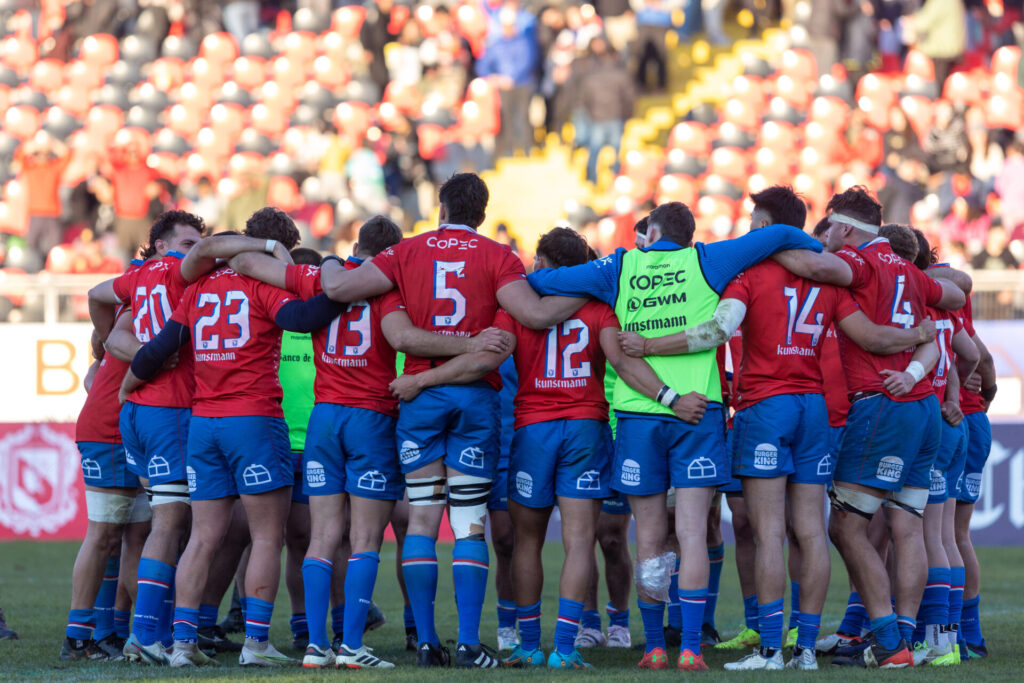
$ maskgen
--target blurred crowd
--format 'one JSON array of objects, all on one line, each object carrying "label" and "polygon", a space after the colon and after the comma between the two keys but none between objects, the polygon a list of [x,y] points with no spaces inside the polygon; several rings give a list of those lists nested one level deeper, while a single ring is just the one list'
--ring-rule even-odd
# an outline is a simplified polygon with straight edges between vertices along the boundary
[{"label": "blurred crowd", "polygon": [[[145,236],[150,221],[170,207],[199,213],[213,229],[237,228],[255,208],[271,203],[291,213],[303,231],[303,245],[346,253],[362,218],[387,212],[408,230],[434,210],[436,186],[458,169],[486,170],[502,157],[527,154],[550,132],[587,151],[586,178],[597,183],[599,150],[609,146],[617,153],[612,172],[630,175],[621,139],[639,94],[663,91],[668,85],[669,46],[679,39],[700,38],[724,46],[734,38],[782,22],[814,56],[819,74],[841,73],[852,84],[864,73],[901,72],[909,49],[930,57],[934,124],[921,131],[899,100],[882,126],[872,124],[855,104],[841,143],[848,151],[836,173],[872,179],[892,222],[929,221],[941,226],[947,256],[975,268],[1016,268],[1024,255],[1024,193],[1011,191],[1024,176],[1019,129],[986,125],[982,104],[941,97],[948,73],[986,66],[995,48],[1021,42],[1021,0],[925,0],[595,0],[437,0],[409,5],[395,0],[369,0],[364,6],[320,0],[287,2],[171,0],[48,0],[4,3],[0,104],[10,104],[0,136],[0,181],[6,185],[0,216],[2,266],[16,271],[117,272]],[[569,219],[604,251],[615,246],[602,219],[628,223],[620,216],[582,211]],[[96,33],[115,41],[110,62],[99,61],[99,79],[90,89],[76,91],[76,69],[104,47]],[[49,91],[42,64],[64,64]],[[727,237],[732,228],[702,233],[707,240]],[[514,224],[500,234],[513,242]],[[213,46],[210,36],[231,36]]]}]

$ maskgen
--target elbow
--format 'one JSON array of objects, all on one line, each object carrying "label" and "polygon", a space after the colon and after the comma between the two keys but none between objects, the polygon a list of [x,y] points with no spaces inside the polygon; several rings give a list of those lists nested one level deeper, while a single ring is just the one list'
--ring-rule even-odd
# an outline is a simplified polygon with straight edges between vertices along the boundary
[{"label": "elbow", "polygon": [[402,331],[386,338],[389,344],[395,351],[406,354],[411,353],[411,347],[410,336]]}]

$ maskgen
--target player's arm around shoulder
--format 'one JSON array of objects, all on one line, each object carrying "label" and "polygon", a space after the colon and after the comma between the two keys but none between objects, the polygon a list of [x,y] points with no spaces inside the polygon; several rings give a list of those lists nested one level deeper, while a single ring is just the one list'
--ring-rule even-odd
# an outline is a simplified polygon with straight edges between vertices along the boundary
[{"label": "player's arm around shoulder", "polygon": [[381,329],[388,342],[396,351],[425,358],[450,357],[468,353],[487,352],[508,354],[514,346],[514,334],[494,327],[489,327],[473,336],[442,335],[415,327],[404,308],[388,311],[381,320]]},{"label": "player's arm around shoulder", "polygon": [[396,378],[388,387],[397,399],[410,402],[424,390],[431,387],[453,384],[468,384],[479,380],[498,369],[503,362],[515,351],[516,337],[507,332],[500,331],[509,337],[505,352],[483,351],[463,353],[434,368],[412,375],[404,374]]},{"label": "player's arm around shoulder", "polygon": [[119,316],[112,330],[103,345],[104,349],[117,359],[126,362],[131,362],[142,344],[137,338],[134,333],[132,316],[129,310]]},{"label": "player's arm around shoulder", "polygon": [[849,263],[844,258],[825,251],[817,252],[805,249],[792,249],[775,253],[771,258],[792,273],[801,277],[817,282],[842,286],[849,286],[853,283],[854,275]]},{"label": "player's arm around shoulder", "polygon": [[185,282],[193,282],[214,269],[221,260],[229,259],[243,252],[265,253],[288,263],[293,263],[287,248],[276,240],[255,238],[242,235],[220,234],[204,238],[189,251],[182,260],[180,266],[180,274]]},{"label": "player's arm around shoulder", "polygon": [[619,341],[623,351],[626,355],[637,358],[652,356],[666,356],[688,354],[715,348],[728,341],[742,323],[747,311],[746,305],[741,301],[731,298],[725,298],[720,301],[712,318],[677,333],[656,337],[646,338],[634,332],[623,331],[619,332]]},{"label": "player's arm around shoulder", "polygon": [[526,280],[519,280],[509,283],[500,288],[497,293],[498,303],[513,317],[527,328],[536,330],[545,329],[568,319],[584,306],[589,299],[571,296],[539,296]]},{"label": "player's arm around shoulder", "polygon": [[116,312],[115,307],[119,304],[124,303],[117,293],[114,285],[123,275],[116,278],[112,278],[98,284],[91,288],[88,294],[88,307],[91,320],[100,340],[105,342],[114,325]]},{"label": "player's arm around shoulder", "polygon": [[244,275],[281,289],[287,289],[287,271],[289,263],[274,256],[254,251],[247,251],[234,255],[228,262],[230,268],[237,273]]},{"label": "player's arm around shoulder", "polygon": [[[352,302],[370,298],[386,293],[395,286],[392,280],[371,258],[355,269],[347,270],[339,259],[326,259],[320,269],[321,287],[324,293],[333,300],[341,302]],[[389,248],[376,257],[382,264],[386,261]]]}]

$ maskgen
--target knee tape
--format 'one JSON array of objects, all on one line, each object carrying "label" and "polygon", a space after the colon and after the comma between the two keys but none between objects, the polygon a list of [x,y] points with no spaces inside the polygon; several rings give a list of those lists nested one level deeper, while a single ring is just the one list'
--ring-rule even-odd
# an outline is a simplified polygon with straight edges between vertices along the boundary
[{"label": "knee tape", "polygon": [[905,487],[899,491],[891,493],[884,502],[887,508],[900,508],[920,518],[923,517],[924,512],[928,502],[929,494],[929,490],[915,487]]},{"label": "knee tape", "polygon": [[152,512],[147,493],[142,491],[135,498],[128,523],[138,523],[147,522],[152,519]]},{"label": "knee tape", "polygon": [[449,485],[449,517],[454,535],[456,539],[466,538],[472,535],[472,526],[478,526],[483,531],[492,482],[490,479],[468,475],[458,475],[450,478]]},{"label": "knee tape", "polygon": [[870,494],[845,488],[840,486],[834,486],[829,492],[832,507],[838,511],[855,513],[870,520],[882,504],[884,500]]},{"label": "knee tape", "polygon": [[154,506],[171,503],[179,503],[190,504],[189,492],[187,482],[173,482],[171,483],[154,485],[145,489],[149,498],[149,506]]},{"label": "knee tape", "polygon": [[675,567],[676,553],[666,553],[661,555],[638,561],[635,566],[635,581],[640,592],[653,599],[667,602],[672,573]]},{"label": "knee tape", "polygon": [[85,494],[88,520],[101,523],[109,523],[123,525],[130,521],[134,501],[132,497],[86,490]]},{"label": "knee tape", "polygon": [[447,485],[445,477],[406,478],[406,487],[410,506],[421,506],[444,505],[447,499]]}]

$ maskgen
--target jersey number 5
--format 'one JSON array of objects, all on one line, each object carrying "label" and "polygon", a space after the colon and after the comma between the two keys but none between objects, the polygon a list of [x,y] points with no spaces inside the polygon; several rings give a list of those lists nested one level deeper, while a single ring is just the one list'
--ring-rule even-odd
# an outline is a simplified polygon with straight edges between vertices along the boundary
[{"label": "jersey number 5", "polygon": [[[213,305],[210,313],[196,320],[194,328],[194,346],[197,351],[205,351],[221,349],[237,349],[245,345],[250,340],[249,301],[244,292],[235,290],[224,293],[222,302],[220,294],[210,292],[202,293],[196,305],[201,309]],[[229,311],[234,304],[238,304],[233,313]],[[223,313],[226,322],[220,322]],[[227,336],[233,332],[233,336]]]},{"label": "jersey number 5", "polygon": [[458,325],[465,317],[467,303],[465,297],[457,288],[449,287],[449,274],[454,274],[456,279],[464,278],[465,261],[451,262],[435,261],[433,296],[434,300],[447,300],[453,303],[453,309],[450,314],[440,315],[434,315],[432,324],[436,327],[452,327]]},{"label": "jersey number 5", "polygon": [[[559,376],[565,379],[586,378],[591,376],[591,364],[588,360],[583,362],[578,366],[572,366],[572,356],[585,350],[589,343],[589,329],[581,319],[569,319],[559,325],[551,326],[548,330],[545,347],[545,378],[552,378]],[[562,337],[576,338],[561,346]]]}]

